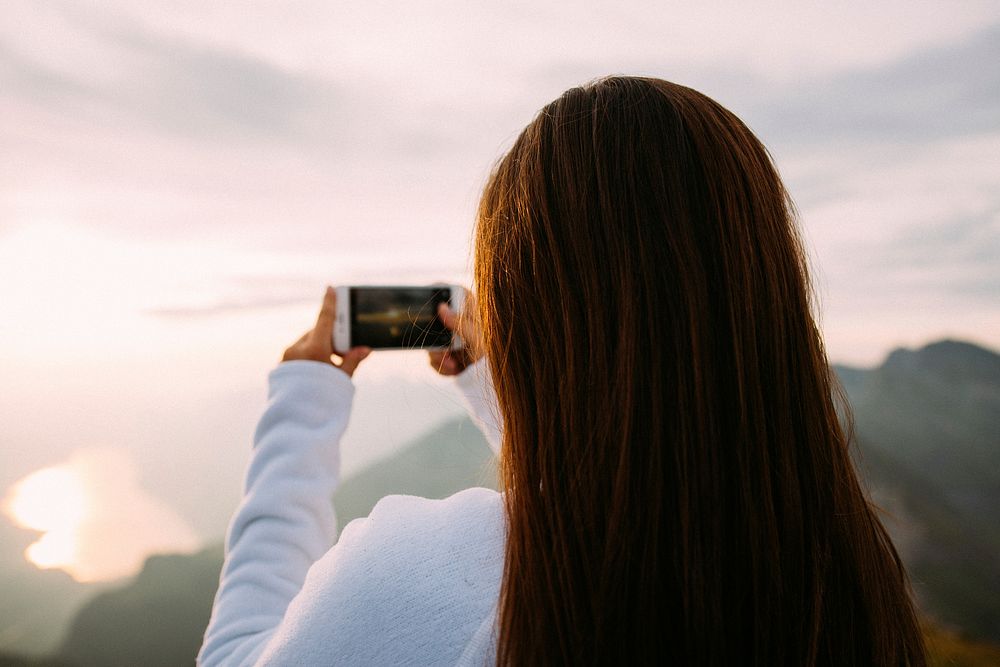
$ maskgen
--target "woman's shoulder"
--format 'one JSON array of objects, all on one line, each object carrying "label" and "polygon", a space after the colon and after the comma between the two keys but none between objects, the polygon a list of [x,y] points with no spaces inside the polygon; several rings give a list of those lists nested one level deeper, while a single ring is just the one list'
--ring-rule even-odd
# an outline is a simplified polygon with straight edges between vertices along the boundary
[{"label": "woman's shoulder", "polygon": [[372,576],[377,568],[380,578],[391,578],[394,572],[412,574],[417,571],[426,571],[438,581],[433,582],[439,592],[445,584],[441,579],[449,572],[480,571],[485,561],[496,561],[498,568],[502,559],[505,530],[502,496],[494,490],[476,487],[464,490],[444,499],[432,499],[403,495],[388,495],[377,503],[367,518],[354,520],[345,527],[335,549],[341,550],[340,561],[350,557],[354,566]]},{"label": "woman's shoulder", "polygon": [[478,487],[463,490],[443,499],[432,499],[407,495],[390,495],[383,498],[376,504],[367,518],[353,521],[344,530],[340,540],[355,541],[362,533],[366,539],[394,539],[401,531],[412,535],[418,543],[424,542],[421,537],[434,538],[425,541],[438,544],[441,539],[467,540],[472,537],[494,536],[502,538],[503,511],[502,496],[494,490]]},{"label": "woman's shoulder", "polygon": [[378,502],[368,517],[352,521],[344,529],[336,545],[311,568],[301,592],[290,606],[281,632],[294,636],[276,637],[268,657],[303,657],[297,650],[308,645],[323,655],[309,654],[310,659],[352,660],[354,664],[388,664],[405,655],[410,664],[439,664],[445,657],[457,658],[495,605],[502,574],[505,531],[502,495],[488,489],[472,487],[441,500],[399,495],[387,496]]},{"label": "woman's shoulder", "polygon": [[432,572],[434,581],[428,582],[437,590],[442,590],[444,572],[466,569],[480,570],[483,560],[502,560],[505,533],[502,496],[495,491],[479,487],[466,489],[441,500],[405,495],[388,495],[377,503],[368,517],[352,521],[344,529],[336,545],[317,565],[329,560],[329,567],[340,577],[362,574],[365,581],[377,580],[390,587],[398,576],[399,585],[412,586],[412,575],[418,571]]}]

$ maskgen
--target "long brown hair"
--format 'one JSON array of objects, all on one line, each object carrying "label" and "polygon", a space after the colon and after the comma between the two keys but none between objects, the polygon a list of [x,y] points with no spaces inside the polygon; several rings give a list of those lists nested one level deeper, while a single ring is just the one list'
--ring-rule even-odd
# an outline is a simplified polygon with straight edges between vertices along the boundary
[{"label": "long brown hair", "polygon": [[475,274],[485,345],[505,425],[501,466],[509,530],[499,612],[498,664],[923,665],[923,648],[902,564],[856,477],[832,396],[835,386],[811,309],[809,281],[790,201],[766,150],[746,126],[718,103],[691,89],[651,78],[611,77],[568,91],[541,111],[497,165],[484,191],[477,224]]}]

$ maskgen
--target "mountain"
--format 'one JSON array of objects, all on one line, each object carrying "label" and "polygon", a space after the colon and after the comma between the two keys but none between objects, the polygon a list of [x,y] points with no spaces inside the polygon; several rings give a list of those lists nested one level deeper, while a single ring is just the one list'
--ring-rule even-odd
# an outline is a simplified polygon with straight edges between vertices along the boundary
[{"label": "mountain", "polygon": [[1000,663],[1000,647],[986,643],[967,639],[957,634],[929,624],[923,624],[923,632],[928,652],[928,667],[997,667]]},{"label": "mountain", "polygon": [[994,516],[1000,496],[1000,355],[972,344],[955,341],[941,341],[917,350],[895,350],[879,368],[858,374],[858,370],[841,371],[854,414],[857,431],[869,447],[894,457],[895,463],[911,472],[925,477],[927,482],[943,494],[948,503],[967,516],[977,520],[985,538],[1000,547],[1000,523]]},{"label": "mountain", "polygon": [[906,566],[915,595],[922,610],[946,627],[1000,643],[1000,552],[985,535],[983,520],[968,516],[950,504],[945,494],[926,477],[910,472],[894,458],[862,440],[864,451],[859,467],[863,470],[875,502],[881,508],[881,517]]},{"label": "mountain", "polygon": [[36,657],[27,657],[10,653],[6,653],[0,652],[0,667],[75,667],[74,665],[65,662],[56,658]]},{"label": "mountain", "polygon": [[0,651],[37,656],[55,651],[67,627],[84,603],[97,592],[104,588],[104,584],[84,584],[77,582],[60,569],[41,570],[26,561],[22,555],[26,547],[37,538],[37,534],[0,521],[0,623]]},{"label": "mountain", "polygon": [[464,417],[447,422],[420,438],[391,458],[369,467],[343,482],[334,495],[334,505],[341,528],[354,518],[367,516],[378,500],[389,493],[421,496],[428,498],[444,498],[466,488],[480,486],[497,489],[497,474],[495,458],[482,434],[472,422]]},{"label": "mountain", "polygon": [[148,667],[167,667],[193,663],[209,618],[222,560],[222,548],[217,547],[191,555],[160,555],[149,558],[138,576],[126,586],[100,594],[88,603],[76,617],[59,652],[59,658],[67,663],[81,667],[116,665],[142,665]]},{"label": "mountain", "polygon": [[[1000,554],[995,507],[1000,507],[997,479],[1000,474],[1000,429],[996,428],[1000,407],[1000,358],[993,352],[965,343],[944,341],[916,350],[897,350],[875,369],[836,368],[853,406],[857,439],[857,463],[908,567],[921,608],[936,622],[928,627],[933,665],[996,665],[997,648],[966,640],[962,634],[1000,642]],[[75,665],[190,664],[195,655],[214,595],[221,558],[218,547],[194,556],[152,557],[136,580],[123,588],[100,595],[80,612],[58,656],[62,660]],[[353,518],[367,515],[379,498],[390,492],[441,498],[468,486],[497,484],[493,458],[480,433],[464,418],[441,426],[397,454],[344,481],[334,498],[341,527]]]},{"label": "mountain", "polygon": [[1000,355],[968,343],[946,340],[915,350],[895,350],[879,368],[867,370],[836,367],[852,406],[857,443],[858,469],[867,480],[874,500],[883,510],[883,519],[906,564],[918,599],[925,610],[943,624],[1000,643],[1000,521],[996,510],[1000,505]]}]

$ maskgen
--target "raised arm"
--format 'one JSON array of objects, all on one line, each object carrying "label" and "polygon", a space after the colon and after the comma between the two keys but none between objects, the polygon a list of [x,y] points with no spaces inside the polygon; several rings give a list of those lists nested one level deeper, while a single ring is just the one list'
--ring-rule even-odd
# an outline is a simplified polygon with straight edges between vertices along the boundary
[{"label": "raised arm", "polygon": [[337,527],[330,499],[339,477],[339,440],[347,425],[354,388],[346,374],[329,365],[314,361],[290,361],[281,364],[269,374],[269,404],[255,432],[253,455],[246,479],[243,499],[231,523],[226,542],[226,557],[210,623],[197,661],[203,665],[252,665],[284,616],[288,604],[300,590],[310,566],[332,546]]},{"label": "raised arm", "polygon": [[244,496],[227,533],[225,562],[210,621],[198,659],[200,665],[252,665],[282,621],[289,603],[299,592],[311,565],[332,547],[337,527],[330,498],[339,478],[339,440],[347,427],[354,390],[350,375],[369,351],[360,347],[347,353],[339,364],[332,363],[332,329],[336,295],[328,289],[316,326],[285,352],[283,362],[268,375],[268,405],[255,431],[253,452],[244,487]]}]

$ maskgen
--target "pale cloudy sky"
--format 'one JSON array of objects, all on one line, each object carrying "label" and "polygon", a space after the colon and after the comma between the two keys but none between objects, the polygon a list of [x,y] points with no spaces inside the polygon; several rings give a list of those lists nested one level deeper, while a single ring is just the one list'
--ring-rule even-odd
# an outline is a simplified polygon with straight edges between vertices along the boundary
[{"label": "pale cloudy sky", "polygon": [[[570,86],[607,73],[658,75],[703,90],[740,115],[771,149],[798,205],[812,258],[830,356],[837,361],[874,365],[891,348],[953,335],[1000,348],[1000,4],[994,1],[789,3],[707,2],[324,2],[305,0],[267,3],[146,0],[83,2],[4,1],[0,18],[0,360],[6,387],[0,395],[0,489],[40,467],[68,461],[79,448],[127,448],[142,485],[170,503],[205,538],[221,532],[262,396],[263,377],[282,349],[308,327],[324,283],[467,280],[472,213],[488,168],[539,108]],[[370,360],[357,378],[364,398],[344,459],[353,470],[457,409],[447,387],[425,373],[419,355]],[[389,442],[370,443],[375,434],[389,432]]]}]

